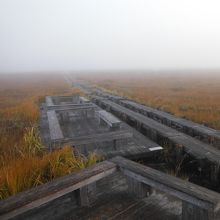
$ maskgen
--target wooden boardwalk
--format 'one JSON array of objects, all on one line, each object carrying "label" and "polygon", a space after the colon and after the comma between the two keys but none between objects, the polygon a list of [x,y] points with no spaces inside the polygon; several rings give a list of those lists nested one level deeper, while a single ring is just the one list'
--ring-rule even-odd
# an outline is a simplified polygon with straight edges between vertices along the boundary
[{"label": "wooden boardwalk", "polygon": [[[72,104],[67,103],[58,105],[54,105],[48,109],[47,103],[42,109],[41,115],[40,126],[41,133],[44,141],[50,150],[60,148],[65,145],[73,146],[80,152],[86,155],[91,152],[95,152],[99,155],[105,158],[110,158],[118,155],[134,159],[151,157],[160,153],[163,148],[159,145],[145,137],[134,129],[111,114],[101,109],[95,104],[91,102],[87,104],[84,103],[80,104],[76,103]],[[99,123],[101,119],[106,123]],[[58,100],[57,96],[52,98]],[[67,100],[68,100],[68,97],[63,97]]]},{"label": "wooden boardwalk", "polygon": [[109,100],[101,99],[95,96],[94,101],[101,106],[115,114],[122,119],[131,124],[140,129],[144,129],[148,137],[157,142],[160,137],[166,139],[175,144],[182,147],[184,151],[199,159],[207,159],[215,164],[220,165],[220,151],[211,146],[182,133],[176,130],[166,126],[160,123],[141,114],[128,109],[124,107]]},{"label": "wooden boardwalk", "polygon": [[128,108],[140,113],[161,123],[174,128],[193,137],[195,137],[220,149],[220,131],[216,130],[200,124],[191,121],[183,118],[180,118],[166,112],[153,108],[138,103],[116,95],[102,91],[101,89],[97,89],[91,94],[95,94],[94,93],[100,97],[104,97],[109,99],[110,100],[122,105]]},{"label": "wooden boardwalk", "polygon": [[[70,119],[68,123],[61,124],[61,130],[69,136],[63,137],[63,141],[77,146],[80,151],[86,154],[95,151],[106,158],[113,158],[112,160],[108,163],[103,162],[107,168],[115,170],[115,163],[118,171],[98,180],[94,189],[93,181],[89,180],[88,184],[71,193],[67,190],[62,196],[40,207],[35,211],[28,214],[28,219],[48,219],[48,217],[70,219],[151,219],[156,220],[181,219],[186,220],[190,219],[201,220],[216,220],[220,219],[220,194],[188,182],[182,180],[145,166],[120,157],[114,157],[119,155],[127,158],[140,160],[141,158],[154,157],[154,153],[163,149],[160,145],[167,142],[176,148],[181,155],[188,154],[200,162],[214,164],[210,171],[215,181],[219,181],[220,152],[215,148],[194,138],[195,129],[200,130],[199,135],[209,134],[213,137],[214,133],[218,135],[211,128],[210,130],[204,126],[198,126],[184,119],[179,119],[167,113],[156,110],[108,93],[98,90],[98,95],[102,95],[102,97],[93,95],[92,98],[94,102],[111,113],[116,116],[107,118],[120,123],[120,129],[115,131],[111,131],[105,126],[98,127],[94,126],[96,122],[96,118],[86,118],[83,120],[75,119],[75,116]],[[133,140],[124,142],[116,147],[114,141],[119,139],[125,135],[124,140]],[[65,105],[58,107],[61,112],[72,110],[64,102]],[[107,144],[104,148],[103,142],[113,141],[113,148]],[[91,95],[91,91],[87,86],[81,85],[81,87]],[[190,128],[194,133],[187,135],[185,130]],[[63,206],[62,210],[56,211],[56,208]],[[72,130],[72,123],[77,125]],[[78,176],[84,175],[82,170]],[[111,128],[111,122],[107,123]],[[96,199],[93,198],[95,191]],[[106,173],[104,169],[100,172]],[[97,111],[101,110],[97,106]],[[29,214],[32,213],[31,218]],[[79,186],[81,185],[75,182]]]},{"label": "wooden boardwalk", "polygon": [[183,118],[180,118],[165,112],[149,107],[145,106],[129,100],[122,100],[118,103],[130,109],[140,113],[161,123],[185,133],[193,137],[199,138],[200,140],[205,142],[211,144],[217,148],[220,149],[220,131],[213,129],[197,123],[187,120]]}]

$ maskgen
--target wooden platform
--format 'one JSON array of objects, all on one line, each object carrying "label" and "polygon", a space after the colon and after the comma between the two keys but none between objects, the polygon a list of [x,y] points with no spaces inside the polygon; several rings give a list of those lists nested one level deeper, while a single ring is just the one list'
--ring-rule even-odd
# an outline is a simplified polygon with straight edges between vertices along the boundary
[{"label": "wooden platform", "polygon": [[[90,104],[76,104],[72,105],[66,104],[57,106],[55,110],[48,110],[47,106],[41,108],[40,129],[43,141],[48,147],[51,150],[62,147],[64,145],[69,145],[74,146],[82,153],[86,155],[91,152],[95,152],[104,158],[110,158],[118,155],[134,159],[148,158],[160,154],[160,152],[163,148],[140,133],[130,126],[120,120],[116,117],[109,113],[100,109],[97,105],[92,103]],[[101,124],[99,122],[99,117],[95,114],[90,114],[86,117],[82,114],[76,113],[79,111],[89,110],[92,104],[92,110],[105,112],[105,116],[107,115],[111,122],[121,125],[118,127],[111,127],[105,123]],[[46,113],[48,112],[54,112],[52,113]]]}]

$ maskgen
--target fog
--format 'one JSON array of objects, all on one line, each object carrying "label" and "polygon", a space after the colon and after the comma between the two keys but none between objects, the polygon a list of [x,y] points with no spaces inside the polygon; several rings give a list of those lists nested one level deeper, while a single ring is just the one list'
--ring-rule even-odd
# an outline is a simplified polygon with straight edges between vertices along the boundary
[{"label": "fog", "polygon": [[0,72],[56,71],[69,70],[119,70],[148,69],[152,70],[175,69],[200,69],[207,68],[216,69],[220,67],[220,2],[216,0],[155,0],[151,1],[143,0],[22,0],[0,0]]}]

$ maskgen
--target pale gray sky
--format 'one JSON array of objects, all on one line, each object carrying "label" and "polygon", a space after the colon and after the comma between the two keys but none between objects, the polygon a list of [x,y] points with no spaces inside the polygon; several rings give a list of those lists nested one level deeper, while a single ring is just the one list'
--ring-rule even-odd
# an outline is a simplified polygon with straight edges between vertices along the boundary
[{"label": "pale gray sky", "polygon": [[152,69],[175,68],[220,68],[220,0],[214,0],[92,0],[0,0],[0,72],[11,71],[71,70],[122,69]]}]

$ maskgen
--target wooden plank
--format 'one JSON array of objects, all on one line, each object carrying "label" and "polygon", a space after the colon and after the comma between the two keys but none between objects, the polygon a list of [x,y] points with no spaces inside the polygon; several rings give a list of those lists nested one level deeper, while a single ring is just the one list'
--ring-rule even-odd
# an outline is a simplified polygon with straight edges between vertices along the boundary
[{"label": "wooden plank", "polygon": [[47,115],[49,126],[50,136],[51,140],[63,139],[64,137],[61,129],[60,126],[57,116],[55,111],[51,110],[52,111],[47,111]]},{"label": "wooden plank", "polygon": [[93,104],[89,103],[87,104],[73,104],[61,105],[57,105],[49,107],[48,110],[54,110],[58,112],[63,111],[71,111],[86,110],[95,109],[98,107]]},{"label": "wooden plank", "polygon": [[110,141],[121,139],[131,138],[133,137],[133,133],[128,131],[115,131],[113,132],[107,132],[98,134],[94,134],[90,135],[77,137],[73,138],[67,138],[60,140],[55,141],[54,143],[63,144],[68,143],[68,144],[77,146],[82,145],[99,142]]},{"label": "wooden plank", "polygon": [[189,182],[180,179],[173,176],[171,176],[159,171],[132,161],[126,159],[121,157],[114,157],[111,161],[117,164],[124,173],[126,175],[146,184],[154,188],[172,195],[182,200],[190,203],[205,209],[218,211],[220,208],[220,194]]},{"label": "wooden plank", "polygon": [[44,204],[54,200],[77,189],[81,188],[87,185],[95,182],[115,172],[116,170],[116,166],[113,162],[105,161],[95,165],[91,167],[69,175],[62,177],[56,179],[50,182],[23,192],[19,193],[16,195],[0,201],[0,219],[8,219],[19,215],[23,213],[36,208]]},{"label": "wooden plank", "polygon": [[116,156],[120,156],[132,159],[140,159],[150,157],[154,154],[153,153],[149,151],[149,149],[143,146],[129,146],[127,147],[122,149],[112,150],[105,151],[105,149],[101,149],[101,148],[96,149],[96,151],[98,155],[102,155],[105,158],[111,158]]}]

